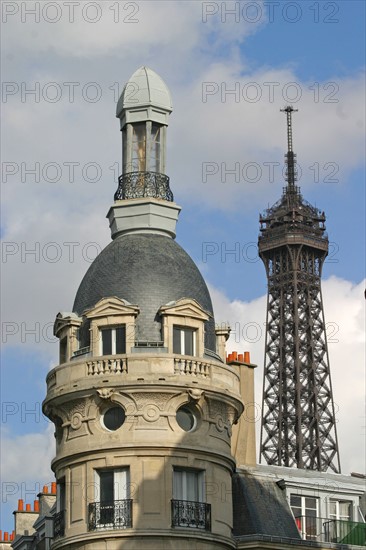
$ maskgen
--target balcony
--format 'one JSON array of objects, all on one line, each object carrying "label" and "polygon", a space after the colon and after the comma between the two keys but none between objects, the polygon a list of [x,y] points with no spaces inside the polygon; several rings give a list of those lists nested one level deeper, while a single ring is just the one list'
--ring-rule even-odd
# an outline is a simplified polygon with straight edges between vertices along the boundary
[{"label": "balcony", "polygon": [[366,523],[362,523],[344,520],[329,519],[310,516],[297,516],[295,520],[301,536],[305,540],[343,544],[362,546],[366,546]]},{"label": "balcony", "polygon": [[118,182],[118,188],[114,196],[114,200],[120,200],[142,198],[148,197],[166,200],[171,202],[174,200],[172,191],[170,190],[169,181],[169,177],[164,174],[157,172],[130,172],[120,175]]},{"label": "balcony", "polygon": [[54,538],[56,538],[63,537],[65,533],[65,512],[63,511],[59,511],[61,512],[56,513],[54,517],[54,521],[53,525],[54,531]]},{"label": "balcony", "polygon": [[211,505],[206,503],[180,500],[171,500],[172,527],[178,527],[202,529],[207,531],[211,531]]},{"label": "balcony", "polygon": [[89,531],[102,530],[113,530],[131,528],[132,526],[132,499],[113,501],[112,503],[102,503],[98,502],[90,503],[88,507],[88,527]]}]

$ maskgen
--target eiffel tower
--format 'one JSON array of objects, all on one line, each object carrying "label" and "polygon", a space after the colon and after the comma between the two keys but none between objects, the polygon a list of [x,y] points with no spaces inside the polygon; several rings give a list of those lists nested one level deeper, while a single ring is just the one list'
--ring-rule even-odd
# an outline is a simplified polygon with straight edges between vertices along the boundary
[{"label": "eiffel tower", "polygon": [[265,266],[268,284],[265,355],[260,452],[260,461],[268,464],[314,470],[340,472],[340,464],[323,307],[321,287],[322,266],[328,253],[328,239],[325,229],[325,214],[305,201],[297,184],[296,155],[293,151],[292,134],[292,115],[296,110],[287,105],[282,111],[286,113],[288,150],[286,156],[286,184],[281,198],[260,217],[259,254]]}]

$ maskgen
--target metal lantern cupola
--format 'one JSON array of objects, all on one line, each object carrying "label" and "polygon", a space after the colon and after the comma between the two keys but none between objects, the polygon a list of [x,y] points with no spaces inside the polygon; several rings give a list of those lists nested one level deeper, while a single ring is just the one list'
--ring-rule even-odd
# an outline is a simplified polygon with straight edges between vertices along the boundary
[{"label": "metal lantern cupola", "polygon": [[174,201],[169,178],[166,174],[166,139],[168,119],[172,109],[172,102],[169,90],[160,76],[149,68],[143,66],[134,73],[126,84],[118,101],[116,115],[120,120],[120,126],[122,133],[123,164],[122,173],[118,181],[118,188],[114,195],[114,205],[110,208],[108,215],[113,239],[120,235],[133,232],[162,234],[175,238],[177,221],[180,208]]},{"label": "metal lantern cupola", "polygon": [[159,75],[149,68],[141,66],[131,77],[125,86],[118,102],[116,116],[120,119],[123,145],[123,174],[139,172],[165,174],[166,166],[166,131],[168,123],[168,117],[172,110],[172,104],[170,92],[166,85]]}]

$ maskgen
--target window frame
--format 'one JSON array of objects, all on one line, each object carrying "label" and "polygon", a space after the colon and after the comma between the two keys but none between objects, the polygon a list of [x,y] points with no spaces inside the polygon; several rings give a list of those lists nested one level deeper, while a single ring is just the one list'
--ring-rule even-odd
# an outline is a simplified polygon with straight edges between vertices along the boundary
[{"label": "window frame", "polygon": [[[319,498],[313,495],[302,495],[295,493],[290,493],[290,497],[289,502],[291,511],[295,520],[297,526],[300,532],[303,539],[308,540],[317,540],[317,535],[315,535],[311,531],[314,527],[317,532],[317,525],[319,521],[319,511],[320,507]],[[291,502],[292,497],[296,497],[300,499],[300,506],[294,505]],[[315,501],[315,508],[307,506],[306,499],[311,499]],[[294,509],[300,509],[300,515],[295,515]],[[311,510],[315,511],[315,515],[310,515],[306,513]],[[312,523],[309,518],[314,518]],[[300,517],[300,521],[296,520]]]},{"label": "window frame", "polygon": [[[184,326],[173,324],[173,339],[172,337],[173,345],[173,353],[178,355],[182,355],[197,356],[197,335],[198,331],[197,328],[189,326]],[[190,334],[192,338],[191,345],[192,349],[192,353],[187,353],[186,349],[187,345],[186,340],[186,335]],[[178,331],[180,333],[179,350],[181,351],[177,351],[176,344],[175,335]]]},{"label": "window frame", "polygon": [[[109,326],[100,326],[99,329],[100,336],[99,339],[99,355],[115,355],[126,354],[126,324],[122,323],[117,325]],[[104,353],[103,332],[108,333],[106,332],[111,332],[111,353]],[[124,334],[123,351],[117,352],[117,329],[124,329]]]}]

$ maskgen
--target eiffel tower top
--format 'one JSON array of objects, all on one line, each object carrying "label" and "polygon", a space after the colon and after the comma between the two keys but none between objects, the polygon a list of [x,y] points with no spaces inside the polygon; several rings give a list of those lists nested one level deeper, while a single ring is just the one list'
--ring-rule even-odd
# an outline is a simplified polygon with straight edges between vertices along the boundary
[{"label": "eiffel tower top", "polygon": [[300,242],[312,245],[325,251],[328,249],[328,239],[325,230],[325,213],[313,206],[303,198],[300,189],[296,184],[297,179],[296,156],[293,150],[292,121],[292,113],[299,111],[291,106],[287,106],[280,111],[287,114],[287,151],[285,155],[286,167],[286,178],[287,184],[283,189],[282,197],[271,207],[267,209],[260,216],[260,229],[259,246],[262,251],[287,243],[299,244]]}]

